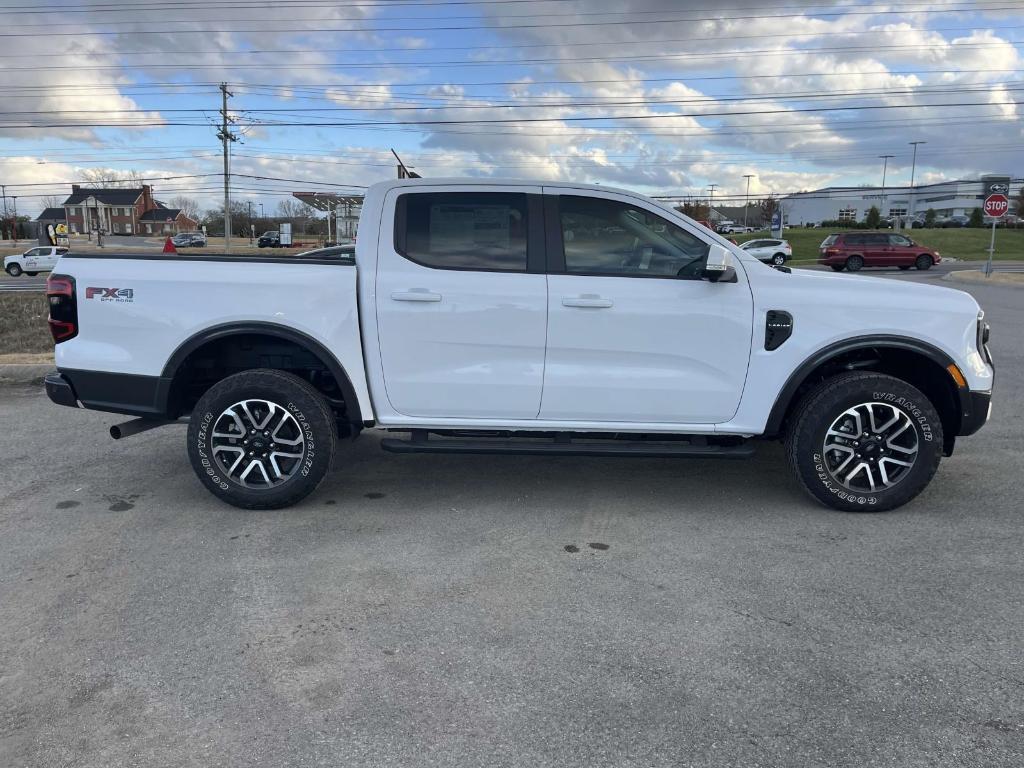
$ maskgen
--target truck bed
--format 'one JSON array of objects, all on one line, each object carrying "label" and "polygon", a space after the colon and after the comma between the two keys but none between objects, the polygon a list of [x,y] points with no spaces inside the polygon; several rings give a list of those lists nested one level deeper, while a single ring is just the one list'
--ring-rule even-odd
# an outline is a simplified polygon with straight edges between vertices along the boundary
[{"label": "truck bed", "polygon": [[78,319],[78,336],[55,346],[57,368],[76,382],[77,396],[85,405],[118,412],[148,414],[161,412],[175,368],[187,351],[218,334],[275,330],[311,340],[346,370],[352,370],[359,403],[370,411],[365,385],[356,294],[357,272],[352,257],[309,258],[282,254],[239,256],[200,252],[172,254],[140,252],[70,253],[61,257],[53,273],[74,277]]}]

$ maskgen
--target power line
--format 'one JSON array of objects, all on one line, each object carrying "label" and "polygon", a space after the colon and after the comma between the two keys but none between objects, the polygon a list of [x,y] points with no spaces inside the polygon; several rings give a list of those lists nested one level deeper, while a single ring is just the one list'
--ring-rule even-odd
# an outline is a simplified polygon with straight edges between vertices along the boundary
[{"label": "power line", "polygon": [[[903,27],[891,30],[858,30],[827,32],[807,32],[737,35],[730,34],[728,40],[792,38],[844,37],[879,36],[903,34],[909,32],[928,32],[932,33],[951,32],[963,33],[979,31],[989,31],[994,28],[989,25],[981,27]],[[323,54],[347,54],[397,52],[418,52],[407,47],[381,47],[359,48],[348,47],[344,48],[292,48],[270,49],[218,50],[203,49],[197,50],[177,49],[172,52],[176,56],[212,54],[231,57],[259,55],[278,55],[316,53]],[[713,31],[707,35],[678,38],[631,40],[605,40],[594,42],[568,42],[525,44],[501,44],[501,50],[515,50],[539,48],[552,48],[635,45],[648,45],[664,43],[692,43],[697,41],[717,39],[718,31]],[[158,56],[165,58],[170,54],[165,50],[142,50],[138,51],[105,51],[99,52],[85,51],[74,54],[86,57]],[[432,46],[419,52],[458,51],[492,51],[493,46]],[[0,54],[0,58],[37,58],[38,54],[33,52]],[[1023,29],[1022,25],[1000,25],[998,31]]]},{"label": "power line", "polygon": [[[623,84],[623,79],[579,79],[575,80],[538,80],[526,82],[522,80],[394,83],[378,82],[309,84],[303,85],[280,83],[276,84],[232,82],[234,88],[259,88],[277,90],[283,89],[303,93],[327,93],[331,91],[343,91],[347,88],[425,88],[449,86],[465,87],[567,85],[592,85]],[[655,78],[631,78],[628,83],[669,83],[684,80],[688,82],[765,80],[817,77],[846,77],[867,75],[914,76],[949,73],[949,68],[940,69],[836,71],[802,72],[774,74],[691,76],[687,74]],[[168,82],[156,82],[143,85],[126,84],[122,85],[96,86],[91,84],[27,85],[0,84],[0,92],[60,94],[69,91],[87,91],[90,95],[106,91],[118,94],[123,89],[158,86],[169,89],[185,87],[178,83]],[[969,69],[957,68],[957,74],[1007,74],[1024,72],[1018,68],[991,68]],[[195,91],[200,93],[217,89],[218,82],[196,84],[207,88]]]},{"label": "power line", "polygon": [[[661,25],[679,23],[737,21],[768,19],[792,19],[792,14],[744,14],[746,15],[672,18],[558,23],[502,24],[497,30],[524,29],[577,28],[634,25]],[[286,27],[276,26],[270,30],[263,28],[221,28],[211,29],[202,25],[201,30],[204,34],[236,33],[295,32],[306,34],[409,32],[452,31],[480,31],[487,28],[472,25],[434,26],[417,25],[406,27]],[[916,11],[917,14],[970,13],[1019,10],[1019,5],[1000,5],[988,7],[972,6],[960,8],[943,8]],[[863,11],[843,10],[841,11],[815,12],[814,17],[839,17],[858,16],[907,15],[907,10],[881,10]],[[50,27],[45,31],[34,33],[0,33],[1,38],[82,36],[82,29],[71,32],[56,32]],[[161,29],[132,30],[132,35],[166,35],[169,31],[161,25]],[[87,34],[91,36],[115,36],[123,33],[112,30],[90,30]],[[203,20],[191,23],[193,27],[205,24]],[[529,18],[536,18],[536,14],[530,14]],[[279,20],[267,20],[276,24]],[[186,32],[190,30],[183,29],[177,31]],[[309,20],[313,23],[319,20]]]},{"label": "power line", "polygon": [[[443,104],[400,106],[370,106],[275,108],[270,109],[250,107],[241,110],[247,115],[276,115],[347,112],[399,112],[406,111],[536,109],[641,106],[688,105],[701,104],[776,102],[783,99],[813,100],[853,99],[880,96],[888,98],[901,95],[920,96],[991,92],[992,84],[985,83],[945,87],[939,86],[924,86],[920,88],[855,90],[851,91],[829,91],[780,92],[747,96],[729,96],[709,94],[691,98],[650,98],[613,101],[569,101],[530,104],[507,102],[462,104],[452,98]],[[152,114],[152,109],[61,109],[57,110],[6,110],[5,115],[68,115],[91,114]],[[160,110],[160,114],[205,114],[209,110],[197,108],[166,108]],[[1004,92],[1024,91],[1024,83],[1017,81],[1000,84]]]},{"label": "power line", "polygon": [[[573,57],[545,57],[525,59],[366,62],[354,63],[324,62],[304,64],[283,64],[233,63],[224,67],[228,70],[255,69],[259,70],[346,69],[378,69],[384,67],[418,66],[425,67],[489,67],[515,65],[524,66],[541,64],[631,62],[675,60],[700,61],[709,59],[732,58],[739,55],[784,56],[806,55],[812,53],[878,53],[884,51],[934,50],[934,44],[913,44],[877,45],[858,46],[830,46],[819,48],[779,49],[730,49],[701,53],[674,53],[627,56]],[[6,67],[5,72],[80,71],[123,71],[123,65],[43,65],[28,67]],[[217,64],[187,64],[162,63],[145,65],[145,69],[208,70]],[[949,44],[947,51],[991,47],[991,41]],[[1020,45],[1024,40],[1000,40],[1006,44]]]},{"label": "power line", "polygon": [[[76,8],[65,5],[0,5],[0,9],[26,14],[50,14],[56,12],[62,13],[89,14],[100,12],[146,12],[183,9],[206,10],[217,8],[242,8],[248,11],[257,8],[270,8],[290,12],[297,8],[326,8],[331,9],[364,7],[379,10],[383,7],[380,3],[344,3],[331,0],[274,0],[268,3],[249,0],[161,0],[157,2],[95,3],[86,8]],[[468,5],[477,6],[523,4],[527,3],[547,5],[572,2],[576,0],[469,0],[436,2],[388,0],[387,7],[431,8]],[[793,5],[721,6],[685,9],[690,12],[712,12],[726,10],[739,10],[790,9],[808,11],[812,8],[833,8],[833,4],[826,2]],[[636,11],[603,11],[581,12],[581,15],[616,15],[624,13],[664,13],[662,10]],[[911,6],[923,5],[927,8],[955,6],[964,7],[965,3],[954,0],[946,3],[910,2]],[[860,8],[890,8],[889,4],[861,4]]]}]

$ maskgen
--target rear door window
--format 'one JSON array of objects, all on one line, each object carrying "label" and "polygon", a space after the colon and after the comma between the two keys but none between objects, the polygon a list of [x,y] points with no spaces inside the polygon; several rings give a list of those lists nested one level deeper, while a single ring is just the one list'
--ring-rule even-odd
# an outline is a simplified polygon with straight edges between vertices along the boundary
[{"label": "rear door window", "polygon": [[903,235],[892,234],[888,236],[889,238],[889,243],[894,246],[901,247],[908,247],[912,245],[911,241]]},{"label": "rear door window", "polygon": [[526,193],[482,192],[453,192],[449,193],[407,193],[398,197],[396,215],[395,250],[407,259],[431,268],[492,271],[527,271],[527,255],[528,201]]}]

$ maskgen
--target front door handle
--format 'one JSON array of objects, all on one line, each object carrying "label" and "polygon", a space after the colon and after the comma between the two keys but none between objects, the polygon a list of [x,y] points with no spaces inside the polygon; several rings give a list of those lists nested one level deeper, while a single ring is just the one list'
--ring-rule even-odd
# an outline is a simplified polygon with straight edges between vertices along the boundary
[{"label": "front door handle", "polygon": [[613,301],[596,295],[586,295],[575,297],[563,297],[561,301],[562,305],[568,307],[593,308],[609,308],[613,306]]},{"label": "front door handle", "polygon": [[424,290],[411,290],[409,291],[396,291],[391,294],[392,299],[398,301],[421,302],[440,302],[442,298],[441,294],[431,292]]}]

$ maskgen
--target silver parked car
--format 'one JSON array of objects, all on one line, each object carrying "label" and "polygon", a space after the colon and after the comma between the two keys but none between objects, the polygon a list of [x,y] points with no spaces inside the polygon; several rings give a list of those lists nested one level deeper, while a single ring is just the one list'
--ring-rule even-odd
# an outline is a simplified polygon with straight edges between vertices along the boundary
[{"label": "silver parked car", "polygon": [[792,249],[789,241],[776,239],[756,239],[740,243],[740,247],[762,262],[781,265],[792,258]]}]

